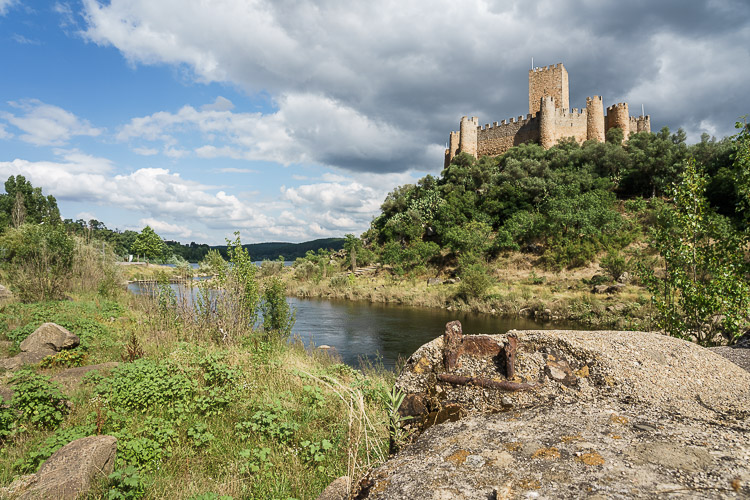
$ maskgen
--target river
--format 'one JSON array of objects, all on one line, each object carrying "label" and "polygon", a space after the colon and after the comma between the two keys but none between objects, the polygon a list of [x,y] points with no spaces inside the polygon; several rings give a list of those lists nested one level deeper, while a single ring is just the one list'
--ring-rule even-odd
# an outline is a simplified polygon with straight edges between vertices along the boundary
[{"label": "river", "polygon": [[[503,333],[512,329],[576,328],[572,324],[544,323],[522,318],[502,318],[486,314],[453,312],[442,309],[422,308],[354,301],[321,299],[303,299],[291,297],[287,301],[296,312],[296,321],[291,334],[310,347],[329,346],[348,366],[359,367],[362,359],[381,364],[388,369],[394,369],[398,364],[399,357],[405,359],[423,344],[443,334],[445,323],[457,319],[461,321],[465,334],[490,334]],[[128,288],[132,293],[139,294],[144,292],[137,284],[130,284]]]}]

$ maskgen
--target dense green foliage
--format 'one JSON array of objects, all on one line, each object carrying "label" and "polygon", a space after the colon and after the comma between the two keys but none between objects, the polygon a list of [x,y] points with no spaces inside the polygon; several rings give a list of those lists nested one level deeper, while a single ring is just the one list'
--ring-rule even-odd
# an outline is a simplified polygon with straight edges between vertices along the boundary
[{"label": "dense green foliage", "polygon": [[439,268],[452,261],[460,264],[462,255],[473,254],[470,260],[489,259],[504,251],[519,250],[539,255],[542,263],[552,269],[582,266],[603,250],[617,251],[636,239],[642,231],[624,211],[620,200],[667,196],[682,170],[686,158],[693,155],[706,164],[710,175],[707,193],[717,211],[731,215],[735,223],[742,223],[732,205],[738,198],[738,191],[727,179],[733,177],[731,156],[737,148],[730,139],[719,141],[704,136],[699,144],[687,147],[683,131],[672,134],[665,127],[659,133],[634,133],[624,145],[620,144],[613,130],[607,143],[588,141],[580,145],[571,140],[564,140],[548,151],[535,144],[524,144],[513,148],[500,157],[475,159],[460,153],[438,178],[427,176],[413,185],[401,186],[390,193],[363,239],[377,249],[383,261],[403,270],[419,269],[431,265]]},{"label": "dense green foliage", "polygon": [[[652,231],[651,244],[664,261],[664,275],[657,275],[652,268],[642,269],[646,284],[651,292],[656,309],[658,326],[671,335],[693,339],[705,346],[716,342],[717,331],[721,331],[730,339],[739,337],[750,313],[750,284],[746,278],[750,267],[744,252],[737,250],[748,247],[750,233],[737,230],[728,219],[712,211],[706,198],[708,179],[694,159],[686,163],[682,174],[671,188],[672,204],[665,205],[658,214],[657,225]],[[733,168],[737,184],[741,186],[750,166],[747,161],[749,145],[747,127],[742,126],[736,141],[737,146]],[[740,202],[736,208],[741,221],[745,206]]]},{"label": "dense green foliage", "polygon": [[24,223],[18,227],[8,228],[0,238],[0,243],[5,268],[16,292],[21,300],[26,302],[59,299],[63,298],[68,289],[73,267],[74,241],[65,231],[61,224],[38,224]]},{"label": "dense green foliage", "polygon": [[167,250],[166,246],[162,239],[155,232],[150,226],[145,226],[140,234],[135,238],[129,250],[134,254],[144,257],[148,261],[157,260],[166,256]]},{"label": "dense green foliage", "polygon": [[53,196],[49,195],[45,197],[42,193],[41,188],[35,188],[22,175],[10,176],[4,185],[6,193],[0,194],[0,232],[9,226],[17,227],[24,223],[37,224],[44,222],[55,224],[60,222],[60,214],[56,200]]}]

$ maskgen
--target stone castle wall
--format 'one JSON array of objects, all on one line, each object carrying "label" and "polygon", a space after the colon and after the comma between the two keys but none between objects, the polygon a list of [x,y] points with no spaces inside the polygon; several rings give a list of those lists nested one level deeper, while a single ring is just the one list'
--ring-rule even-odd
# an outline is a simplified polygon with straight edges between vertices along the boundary
[{"label": "stone castle wall", "polygon": [[504,120],[500,123],[494,122],[491,127],[488,123],[478,131],[478,146],[477,150],[479,156],[487,155],[492,156],[501,154],[512,147],[527,142],[537,142],[539,139],[539,122],[537,117],[529,114],[525,117],[512,118],[508,121]]},{"label": "stone castle wall", "polygon": [[502,154],[512,147],[527,142],[536,142],[547,148],[554,146],[560,139],[573,138],[580,143],[588,140],[604,141],[606,131],[615,126],[623,130],[623,140],[627,140],[630,134],[641,132],[650,132],[650,116],[630,117],[627,103],[621,103],[608,107],[605,117],[602,96],[587,97],[585,109],[569,108],[569,95],[568,74],[563,64],[559,63],[545,67],[529,70],[529,114],[498,123],[481,127],[477,117],[462,117],[459,132],[451,132],[448,147],[445,152],[445,167],[461,151],[476,157],[487,155],[493,156]]},{"label": "stone castle wall", "polygon": [[558,63],[547,67],[535,68],[529,71],[529,114],[537,114],[540,110],[540,105],[542,97],[547,96],[553,97],[557,107],[564,109],[569,109],[569,93],[568,74],[562,63]]}]

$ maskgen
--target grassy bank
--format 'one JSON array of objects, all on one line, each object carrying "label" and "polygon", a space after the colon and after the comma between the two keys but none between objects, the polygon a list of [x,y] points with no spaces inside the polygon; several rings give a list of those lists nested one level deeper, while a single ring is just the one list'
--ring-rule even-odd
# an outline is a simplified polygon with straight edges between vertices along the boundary
[{"label": "grassy bank", "polygon": [[514,253],[491,262],[487,267],[490,271],[491,285],[481,296],[465,297],[462,293],[460,282],[453,282],[450,269],[439,274],[440,284],[428,284],[435,274],[415,274],[400,277],[388,268],[381,267],[357,276],[347,273],[343,261],[329,268],[326,276],[302,277],[292,269],[285,271],[284,277],[289,293],[299,297],[316,297],[354,300],[493,314],[508,317],[530,317],[545,321],[565,320],[572,321],[595,328],[636,329],[650,329],[650,295],[641,286],[631,283],[612,294],[599,294],[591,292],[596,284],[615,284],[597,262],[573,270],[547,271],[535,265],[532,257],[519,253]]},{"label": "grassy bank", "polygon": [[[155,300],[119,294],[109,300],[91,293],[73,293],[68,301],[24,304],[11,302],[0,307],[0,326],[13,354],[20,342],[43,322],[54,321],[81,337],[81,346],[45,367],[37,365],[16,373],[0,373],[0,384],[16,390],[12,406],[3,410],[0,427],[0,487],[9,485],[15,478],[34,471],[54,451],[73,439],[93,434],[109,434],[118,437],[116,472],[109,478],[100,478],[92,498],[256,498],[261,499],[314,498],[337,476],[357,477],[369,466],[381,460],[387,451],[386,400],[394,374],[373,369],[366,373],[356,371],[325,354],[308,352],[299,344],[293,344],[249,330],[234,340],[221,343],[184,322],[178,309]],[[117,367],[87,374],[78,381],[61,385],[51,382],[70,365],[89,365],[117,361]]]}]

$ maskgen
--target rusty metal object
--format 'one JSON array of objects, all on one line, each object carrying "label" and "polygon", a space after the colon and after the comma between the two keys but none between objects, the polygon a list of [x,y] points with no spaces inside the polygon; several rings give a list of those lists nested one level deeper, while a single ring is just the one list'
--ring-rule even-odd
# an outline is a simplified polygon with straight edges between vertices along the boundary
[{"label": "rusty metal object", "polygon": [[446,371],[451,372],[457,366],[462,342],[462,327],[460,321],[455,320],[447,323],[445,328],[443,348],[444,350],[444,365]]},{"label": "rusty metal object", "polygon": [[483,357],[491,358],[500,354],[502,350],[501,346],[491,337],[484,335],[468,335],[463,337],[459,355],[463,354],[485,358]]},{"label": "rusty metal object", "polygon": [[508,392],[512,392],[530,390],[538,387],[536,385],[506,381],[499,381],[478,377],[472,377],[447,374],[438,374],[437,379],[441,381],[457,385],[471,385]]},{"label": "rusty metal object", "polygon": [[507,339],[507,343],[504,349],[505,354],[506,370],[506,375],[508,379],[512,379],[515,374],[515,366],[516,356],[518,341],[515,336],[509,336]]}]

